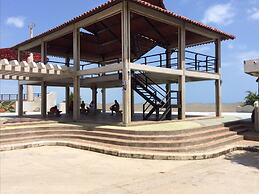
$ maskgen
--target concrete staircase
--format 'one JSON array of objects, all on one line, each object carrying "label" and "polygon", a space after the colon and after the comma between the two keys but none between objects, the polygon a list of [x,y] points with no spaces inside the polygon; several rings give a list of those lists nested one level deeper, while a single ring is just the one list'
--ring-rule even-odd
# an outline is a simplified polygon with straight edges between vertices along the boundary
[{"label": "concrete staircase", "polygon": [[134,157],[134,153],[138,153],[141,157],[145,156],[156,155],[168,156],[174,154],[181,155],[196,154],[203,154],[243,140],[242,134],[247,131],[249,126],[239,123],[234,123],[227,126],[219,125],[215,126],[182,130],[166,131],[135,131],[120,129],[107,129],[101,128],[87,129],[84,127],[77,126],[57,127],[36,127],[1,130],[0,139],[0,151],[4,151],[18,149],[48,145],[66,146],[95,151],[115,155],[114,153],[124,153],[123,157]]}]

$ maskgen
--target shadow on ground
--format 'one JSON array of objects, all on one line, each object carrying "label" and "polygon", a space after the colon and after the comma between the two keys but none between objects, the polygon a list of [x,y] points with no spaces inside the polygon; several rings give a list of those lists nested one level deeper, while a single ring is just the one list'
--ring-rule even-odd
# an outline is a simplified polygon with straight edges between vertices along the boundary
[{"label": "shadow on ground", "polygon": [[[229,160],[234,163],[240,164],[248,167],[252,167],[258,169],[259,171],[259,154],[258,152],[254,152],[247,151],[240,153],[234,153],[226,155],[225,159],[228,160]],[[259,146],[256,146],[258,150]]]}]

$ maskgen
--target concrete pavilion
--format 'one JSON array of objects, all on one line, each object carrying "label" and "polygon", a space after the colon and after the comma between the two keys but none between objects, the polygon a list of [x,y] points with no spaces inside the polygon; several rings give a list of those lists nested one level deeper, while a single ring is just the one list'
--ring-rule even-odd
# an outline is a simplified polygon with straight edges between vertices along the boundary
[{"label": "concrete pavilion", "polygon": [[259,59],[253,59],[255,60],[250,60],[244,61],[244,69],[245,73],[249,74],[250,75],[258,78],[257,80],[258,84],[258,92],[259,94]]},{"label": "concrete pavilion", "polygon": [[259,59],[256,59],[252,60],[248,60],[244,62],[244,69],[245,73],[246,73],[253,76],[258,77],[259,77]]},{"label": "concrete pavilion", "polygon": [[[123,99],[122,112],[122,121],[124,125],[130,124],[134,113],[134,92],[140,95],[145,101],[143,108],[143,119],[146,120],[155,115],[156,120],[171,120],[172,108],[178,109],[178,119],[185,119],[185,82],[215,80],[215,86],[216,116],[221,116],[221,41],[235,38],[234,36],[172,12],[166,9],[162,0],[111,0],[106,3],[82,14],[48,31],[16,45],[12,48],[18,51],[18,61],[11,61],[1,60],[0,72],[3,80],[15,75],[19,78],[27,78],[19,81],[19,93],[21,97],[23,90],[23,85],[41,85],[42,106],[41,111],[42,117],[46,117],[46,86],[62,86],[66,88],[66,100],[68,108],[69,87],[74,87],[73,120],[80,120],[80,88],[91,88],[93,100],[97,105],[96,88],[102,88],[102,96],[103,112],[105,112],[106,88],[121,87]],[[213,42],[215,46],[215,55],[213,56],[188,51],[188,47],[201,45]],[[41,53],[41,64],[26,64],[21,58],[23,52]],[[144,55],[157,46],[164,48],[165,52],[149,56]],[[63,60],[62,64],[54,65],[54,61],[48,61],[48,57],[56,57]],[[22,98],[19,98],[19,116],[23,116]],[[16,71],[15,67],[22,65],[20,71]],[[172,85],[176,86],[177,90],[172,90]]]}]

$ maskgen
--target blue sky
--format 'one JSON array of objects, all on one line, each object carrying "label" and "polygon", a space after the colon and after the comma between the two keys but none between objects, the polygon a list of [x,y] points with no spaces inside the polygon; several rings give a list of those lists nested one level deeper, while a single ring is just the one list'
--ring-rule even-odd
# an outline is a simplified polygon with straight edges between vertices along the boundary
[{"label": "blue sky", "polygon": [[[199,0],[164,0],[168,9],[177,13],[205,23],[235,35],[237,38],[233,41],[224,41],[222,44],[222,62],[223,84],[223,102],[229,103],[242,101],[247,90],[257,91],[257,86],[254,78],[243,73],[243,61],[246,59],[259,58],[259,46],[258,42],[259,28],[259,0]],[[28,38],[28,24],[32,22],[36,24],[34,32],[35,35],[45,31],[105,2],[107,0],[75,0],[71,1],[57,0],[22,0],[0,0],[0,47],[10,47]],[[214,82],[202,82],[187,84],[187,102],[214,102]],[[0,93],[17,93],[17,81],[6,81],[0,80]],[[121,89],[115,90],[108,90],[108,103],[121,97]],[[59,101],[63,100],[64,96],[64,90],[60,88],[50,88],[47,90],[57,92],[59,97]],[[200,48],[193,48],[204,53],[212,53],[211,46],[206,45]],[[90,91],[84,89],[82,92],[82,98],[88,102],[90,99]],[[39,92],[39,88],[35,88],[36,92]]]}]

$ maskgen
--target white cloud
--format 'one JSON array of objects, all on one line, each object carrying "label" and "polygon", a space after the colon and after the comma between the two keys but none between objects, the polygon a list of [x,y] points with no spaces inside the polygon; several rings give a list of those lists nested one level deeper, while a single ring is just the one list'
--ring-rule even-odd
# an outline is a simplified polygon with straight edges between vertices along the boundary
[{"label": "white cloud", "polygon": [[208,8],[205,13],[202,22],[205,23],[213,23],[221,25],[227,25],[232,23],[235,15],[234,10],[231,3],[226,3],[228,4],[217,4]]},{"label": "white cloud", "polygon": [[14,17],[8,17],[6,21],[6,24],[9,25],[19,28],[20,28],[24,27],[25,19],[24,17],[20,16],[16,16]]},{"label": "white cloud", "polygon": [[239,53],[238,58],[241,62],[242,61],[254,59],[259,58],[259,52],[257,51],[250,50],[252,51],[248,51]]},{"label": "white cloud", "polygon": [[243,64],[245,60],[248,60],[255,59],[259,58],[259,52],[255,50],[246,50],[248,51],[243,51],[235,52],[233,53],[224,60],[222,62],[223,67],[228,67],[230,68],[237,67],[237,69],[234,69],[243,72]]},{"label": "white cloud", "polygon": [[250,14],[249,17],[250,19],[255,20],[259,20],[259,9],[255,8],[251,8],[253,9],[248,10],[248,14]]}]

